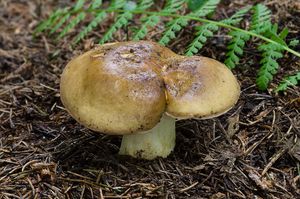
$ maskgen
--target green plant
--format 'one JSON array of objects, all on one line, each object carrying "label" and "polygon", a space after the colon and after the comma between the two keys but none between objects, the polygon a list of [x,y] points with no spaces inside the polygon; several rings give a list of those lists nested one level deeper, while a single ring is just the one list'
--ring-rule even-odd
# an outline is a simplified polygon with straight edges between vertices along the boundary
[{"label": "green plant", "polygon": [[[280,45],[269,43],[263,43],[265,44],[261,44],[258,48],[262,53],[262,58],[260,62],[261,66],[259,70],[258,75],[256,81],[257,84],[259,89],[263,90],[267,89],[269,82],[273,79],[273,75],[277,73],[279,66],[277,59],[283,57],[282,51],[284,50],[279,46]],[[274,25],[268,30],[267,34],[268,32],[271,36],[270,37],[275,40],[278,36],[282,41],[279,42],[282,42],[287,37],[288,31],[287,29],[283,29],[279,34],[280,35],[277,34],[278,26]]]},{"label": "green plant", "polygon": [[[242,32],[238,30],[233,30],[229,32],[229,34],[232,38],[227,47],[228,51],[226,55],[227,55],[227,59],[225,60],[225,64],[231,69],[235,68],[236,64],[238,63],[240,58],[239,58],[243,53],[243,49],[245,45],[246,42],[251,38],[249,34]],[[258,34],[263,33],[269,28],[271,24],[270,21],[271,16],[270,13],[271,13],[269,9],[265,6],[261,4],[258,4],[252,8],[253,12],[250,29],[251,32]]]},{"label": "green plant", "polygon": [[[172,39],[176,38],[176,32],[180,31],[183,28],[188,25],[189,18],[184,17],[186,16],[182,16],[174,19],[169,22],[166,27],[167,27],[166,30],[163,35],[159,41],[159,43],[163,45],[167,45],[170,41]],[[220,1],[221,0],[210,0],[206,1],[193,11],[187,14],[187,16],[196,17],[204,17],[213,12]]]},{"label": "green plant", "polygon": [[300,79],[300,72],[298,72],[294,75],[289,76],[285,78],[284,78],[277,88],[276,89],[277,92],[282,91],[288,90],[286,89],[290,86],[295,86],[299,83]]},{"label": "green plant", "polygon": [[[66,35],[77,26],[81,28],[79,32],[73,39],[74,45],[84,38],[102,22],[110,16],[109,13],[113,13],[115,20],[100,39],[99,43],[104,43],[113,39],[114,33],[120,29],[130,26],[136,27],[128,39],[135,40],[142,40],[147,34],[149,29],[152,29],[159,24],[163,25],[163,32],[158,42],[163,45],[168,45],[170,41],[176,38],[176,34],[187,26],[190,21],[201,22],[196,24],[195,29],[196,31],[193,39],[187,47],[185,54],[191,56],[199,52],[206,42],[208,38],[213,37],[216,32],[221,28],[225,28],[231,30],[227,33],[231,38],[227,46],[228,50],[226,54],[225,64],[231,69],[235,68],[239,62],[243,53],[245,46],[250,39],[255,38],[253,41],[257,43],[257,48],[261,53],[261,59],[256,82],[259,89],[264,90],[268,87],[279,67],[277,60],[283,56],[285,51],[300,57],[300,53],[293,50],[292,47],[298,46],[298,40],[294,40],[287,45],[286,38],[289,31],[285,28],[278,33],[278,25],[271,22],[271,11],[265,6],[261,4],[246,7],[239,10],[228,18],[217,21],[211,19],[215,10],[221,0],[204,0],[200,1],[188,0],[166,0],[162,9],[154,11],[149,11],[149,9],[154,7],[154,0],[140,0],[136,1],[118,0],[113,0],[104,9],[101,0],[95,0],[88,4],[83,0],[77,0],[76,4],[72,7],[65,8],[56,10],[44,21],[39,24],[35,31],[35,34],[46,31],[50,34],[58,33],[55,39],[60,39]],[[297,77],[292,76],[282,81],[275,91],[283,91],[290,85],[296,85],[298,81]],[[251,17],[250,25],[249,29],[237,27],[246,15]],[[134,25],[131,21],[134,16],[140,16],[139,21],[140,25]],[[87,15],[91,18],[86,26],[83,22]],[[186,13],[186,5],[189,9]],[[163,21],[170,19],[167,23]],[[288,80],[292,84],[286,83]]]},{"label": "green plant", "polygon": [[[137,41],[142,39],[146,36],[149,27],[153,28],[154,27],[158,24],[160,20],[160,16],[158,15],[152,14],[154,15],[146,15],[146,16],[141,18],[142,25],[141,26],[139,30],[134,34],[133,39],[133,40]],[[184,0],[169,0],[161,11],[161,12],[165,13],[169,13],[171,14],[175,13],[183,6]]]},{"label": "green plant", "polygon": [[[219,28],[217,25],[209,23],[205,23],[201,25],[196,27],[195,29],[198,30],[194,39],[190,45],[189,45],[187,50],[186,53],[187,56],[191,56],[199,51],[203,46],[207,40],[207,38],[212,37],[214,34]],[[220,22],[230,25],[236,25],[242,20],[244,15],[249,11],[250,7],[246,7],[237,12],[229,18],[223,20]],[[236,32],[240,33],[237,31],[236,31]],[[245,34],[245,35],[249,36],[246,34]]]}]

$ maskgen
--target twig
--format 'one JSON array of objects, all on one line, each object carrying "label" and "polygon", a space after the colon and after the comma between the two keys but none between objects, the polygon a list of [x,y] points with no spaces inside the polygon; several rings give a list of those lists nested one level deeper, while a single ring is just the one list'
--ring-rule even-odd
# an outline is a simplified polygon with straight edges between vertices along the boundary
[{"label": "twig", "polygon": [[281,149],[275,154],[271,157],[269,162],[265,167],[261,174],[261,176],[264,176],[269,169],[287,150],[287,147],[284,147]]},{"label": "twig", "polygon": [[180,190],[178,191],[181,193],[182,193],[189,190],[190,189],[196,186],[199,182],[198,181],[194,183],[187,187]]},{"label": "twig", "polygon": [[262,139],[256,142],[247,149],[246,150],[244,153],[245,157],[246,156],[251,153],[252,153],[254,149],[258,147],[259,145],[260,144],[268,137],[272,134],[273,134],[270,130]]},{"label": "twig", "polygon": [[85,190],[85,185],[83,185],[83,188],[81,194],[80,199],[83,199]]},{"label": "twig", "polygon": [[99,190],[100,194],[100,199],[104,199],[103,192],[102,193],[102,188],[100,186]]}]

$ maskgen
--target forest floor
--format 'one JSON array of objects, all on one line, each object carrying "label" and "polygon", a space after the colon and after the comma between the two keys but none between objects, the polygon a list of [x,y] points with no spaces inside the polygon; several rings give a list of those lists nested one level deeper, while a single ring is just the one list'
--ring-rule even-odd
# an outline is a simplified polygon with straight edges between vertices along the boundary
[{"label": "forest floor", "polygon": [[[275,94],[272,90],[283,76],[300,68],[300,59],[287,53],[280,61],[280,70],[268,91],[260,92],[255,85],[255,80],[260,57],[255,45],[250,42],[247,46],[239,68],[233,71],[240,81],[242,89],[240,99],[234,108],[226,114],[215,119],[203,120],[186,120],[177,122],[177,139],[175,149],[169,157],[156,159],[152,161],[139,160],[118,155],[121,137],[104,135],[87,129],[76,122],[65,110],[60,100],[59,87],[60,75],[67,62],[74,56],[90,48],[95,38],[100,36],[111,21],[101,25],[99,29],[91,33],[90,38],[84,41],[74,49],[70,45],[68,37],[57,43],[45,35],[33,38],[32,33],[38,22],[47,17],[50,12],[61,5],[50,1],[0,0],[0,198],[208,198],[212,199],[235,198],[300,198],[300,92],[299,87],[290,88],[283,94]],[[262,2],[272,10],[274,21],[279,23],[280,28],[287,26],[290,30],[289,38],[299,38],[300,22],[300,4],[295,1],[249,1],[236,0],[221,2],[215,18],[227,16],[248,3]],[[223,29],[198,53],[223,61],[225,57],[225,41],[229,40]],[[179,38],[168,46],[180,54],[191,39],[192,25],[179,34]],[[122,30],[116,36],[116,40],[125,40],[126,31]],[[155,37],[155,31],[148,33],[148,39]]]}]

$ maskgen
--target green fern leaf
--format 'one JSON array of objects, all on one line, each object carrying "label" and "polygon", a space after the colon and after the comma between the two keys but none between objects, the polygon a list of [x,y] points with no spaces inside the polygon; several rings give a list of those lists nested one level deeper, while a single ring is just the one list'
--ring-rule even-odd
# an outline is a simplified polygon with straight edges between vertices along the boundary
[{"label": "green fern leaf", "polygon": [[136,10],[145,10],[153,5],[154,1],[153,3],[153,0],[141,0]]},{"label": "green fern leaf", "polygon": [[222,22],[229,25],[235,25],[239,24],[245,15],[246,14],[247,14],[252,7],[253,6],[247,6],[243,8],[238,11],[230,17],[221,21]]},{"label": "green fern leaf", "polygon": [[66,8],[64,9],[59,9],[54,12],[50,15],[48,19],[40,23],[36,28],[34,32],[34,34],[37,34],[47,29],[53,25],[58,19],[59,18],[65,14],[66,12],[67,14],[68,9]]},{"label": "green fern leaf", "polygon": [[130,18],[131,20],[133,16],[131,12],[129,11],[126,12],[118,16],[117,20],[114,23],[104,35],[101,39],[99,43],[102,44],[106,42],[111,39],[112,39],[114,33],[123,26],[124,26],[128,25]]},{"label": "green fern leaf", "polygon": [[[72,20],[71,21],[64,29],[61,34],[62,35],[57,38],[61,38],[63,36],[71,29],[82,20],[85,16],[85,15],[86,14],[82,13],[80,14]],[[71,16],[71,12],[69,12],[64,15],[54,27],[54,28],[51,29],[50,34],[52,34],[58,30]],[[85,1],[83,0],[78,0],[73,9],[71,10],[75,12],[76,12],[82,8],[84,4]]]},{"label": "green fern leaf", "polygon": [[[207,39],[208,38],[213,36],[214,32],[216,32],[217,31],[219,27],[213,24],[205,23],[204,25],[196,27],[197,30],[198,28],[198,33],[197,31],[196,36],[191,44],[189,45],[187,50],[186,53],[187,56],[191,56],[197,53],[203,46]],[[231,25],[235,25],[240,22],[245,14],[249,11],[251,7],[245,7],[237,12],[229,18],[222,20],[221,22]],[[239,55],[239,52],[241,52],[241,49],[237,45],[235,49]]]},{"label": "green fern leaf", "polygon": [[254,13],[252,18],[250,30],[251,30],[257,33],[262,33],[269,29],[271,25],[271,12],[265,5],[261,4],[258,4],[252,8]]},{"label": "green fern leaf", "polygon": [[86,0],[77,0],[77,1],[75,5],[73,10],[76,11],[80,10],[84,5],[85,1]]},{"label": "green fern leaf", "polygon": [[289,44],[290,47],[295,47],[299,44],[299,40],[295,39],[294,39],[290,41]]},{"label": "green fern leaf", "polygon": [[231,31],[227,34],[230,35],[232,37],[227,46],[226,60],[224,62],[226,66],[230,69],[234,69],[239,62],[240,59],[239,56],[243,55],[243,49],[245,45],[245,44],[250,38],[250,36],[249,35],[242,32],[233,30],[234,31]]},{"label": "green fern leaf", "polygon": [[[138,31],[137,31],[133,37],[133,40],[136,41],[143,39],[146,35],[149,27],[153,28],[154,27],[158,24],[160,20],[160,16],[155,15],[151,15],[141,19],[142,23],[142,25]],[[161,12],[164,13],[170,13],[170,14],[175,12],[183,6],[184,0],[170,0],[168,1],[167,1],[166,5],[162,10]]]},{"label": "green fern leaf", "polygon": [[71,30],[79,23],[85,18],[86,14],[83,12],[79,13],[74,19],[72,19],[69,23],[62,31],[57,37],[57,39],[59,39],[66,35],[70,30]]},{"label": "green fern leaf", "polygon": [[239,55],[240,57],[243,53],[243,49],[245,45],[245,41],[249,40],[250,38],[250,36],[242,32],[236,31],[230,31],[229,34],[232,38],[227,47],[228,51],[226,54],[227,58],[225,61],[225,64],[228,68],[233,69],[239,61],[240,60]]},{"label": "green fern leaf", "polygon": [[[105,19],[107,15],[105,11],[101,11],[95,15],[95,18],[90,22],[88,26],[83,29],[76,37],[74,40],[74,43],[76,43],[84,37],[89,32],[93,30],[99,23]],[[126,12],[124,13],[118,17],[116,23],[112,26],[110,30],[108,30],[106,36],[105,34],[104,39],[106,38],[108,40],[111,38],[113,33],[123,26],[123,25],[128,24],[129,19],[131,19],[133,17],[131,13],[130,12]],[[114,0],[108,8],[109,9],[113,9],[111,10],[122,8],[120,7],[125,6],[126,1],[124,0]],[[95,9],[101,6],[102,2],[103,1],[98,0],[95,0],[91,6],[92,9]],[[145,4],[141,5],[144,6],[145,6]],[[148,1],[150,0],[146,0]]]},{"label": "green fern leaf", "polygon": [[188,15],[195,17],[202,17],[206,16],[211,13],[214,12],[215,9],[220,2],[220,0],[208,0],[202,4],[198,9]]},{"label": "green fern leaf", "polygon": [[278,86],[275,91],[276,92],[278,92],[287,90],[288,87],[293,86],[297,86],[295,85],[299,84],[300,80],[300,71],[298,72],[294,75],[289,76],[285,78],[284,79]]},{"label": "green fern leaf", "polygon": [[81,40],[90,32],[96,27],[97,27],[98,24],[105,19],[107,15],[106,12],[101,12],[99,13],[98,13],[94,19],[76,36],[73,43],[75,44],[79,42]]},{"label": "green fern leaf", "polygon": [[113,0],[111,4],[107,10],[111,10],[109,9],[113,10],[118,9],[124,7],[124,6],[126,2],[125,0]]},{"label": "green fern leaf", "polygon": [[198,27],[198,32],[195,34],[197,35],[194,39],[193,41],[189,46],[185,54],[185,55],[190,56],[194,55],[195,54],[202,48],[204,44],[207,40],[207,38],[213,36],[213,32],[217,31],[219,27],[213,24],[208,24],[208,23]]},{"label": "green fern leaf", "polygon": [[59,21],[51,30],[49,34],[53,34],[54,33],[68,20],[71,16],[71,15],[69,12],[65,14]]},{"label": "green fern leaf", "polygon": [[185,2],[185,0],[167,0],[166,4],[162,11],[160,12],[167,13],[174,13],[183,7],[183,5]]},{"label": "green fern leaf", "polygon": [[[63,29],[57,37],[56,39],[60,39],[61,38],[65,35],[72,29],[80,22],[85,18],[86,14],[83,12],[80,13],[69,22],[67,26]],[[77,11],[81,9],[82,7],[83,9],[84,3],[86,1],[82,0],[78,0],[73,10],[74,11],[76,12]]]},{"label": "green fern leaf", "polygon": [[159,23],[160,17],[155,15],[153,15],[146,17],[141,20],[143,23],[139,30],[136,33],[133,37],[133,40],[136,41],[140,40],[145,37],[148,31],[148,27],[153,27],[157,25]]},{"label": "green fern leaf", "polygon": [[[73,44],[75,44],[79,42],[81,40],[90,32],[96,27],[97,27],[98,24],[105,19],[107,15],[105,11],[97,12],[93,20],[77,35],[73,41]],[[100,7],[102,4],[102,0],[94,0],[94,1],[91,6],[92,9],[96,9]]]},{"label": "green fern leaf", "polygon": [[176,37],[175,32],[178,32],[183,27],[187,25],[188,24],[188,20],[184,18],[178,18],[173,20],[167,24],[167,29],[162,37],[159,42],[162,45],[167,45],[170,41],[170,40],[175,38]]},{"label": "green fern leaf", "polygon": [[[179,31],[184,27],[187,26],[189,20],[183,17],[179,17],[179,18],[174,19],[167,24],[167,29],[164,33],[162,37],[159,42],[162,45],[167,45],[170,41],[170,40],[175,38],[176,37],[175,33]],[[210,13],[212,13],[220,1],[221,0],[208,0],[203,4],[202,4],[198,9],[193,12],[192,12],[187,16],[198,17],[203,17],[209,14]]]},{"label": "green fern leaf", "polygon": [[[283,57],[283,49],[280,45],[271,43],[266,43],[259,46],[258,49],[263,52],[262,54],[262,58],[260,62],[261,66],[259,70],[258,75],[256,81],[257,85],[260,90],[266,90],[270,82],[273,78],[273,76],[277,73],[279,66],[278,62],[277,64],[277,59]],[[280,34],[277,35],[277,29],[278,29],[277,25],[273,25],[270,30],[272,33],[271,39],[280,38],[283,42],[286,37],[288,33],[286,29],[283,29]]]},{"label": "green fern leaf", "polygon": [[206,0],[187,0],[187,4],[189,9],[193,11],[197,10],[198,8],[204,4]]},{"label": "green fern leaf", "polygon": [[[129,20],[130,20],[134,17],[130,9],[129,11],[125,11],[123,14],[119,15],[114,23],[104,35],[99,42],[101,44],[102,44],[112,39],[113,35],[116,31],[122,27],[126,26],[129,24]],[[151,6],[153,4],[148,0],[141,0],[136,8],[133,9],[136,10],[140,10],[138,11],[144,10],[148,8],[147,6]]]},{"label": "green fern leaf", "polygon": [[[239,55],[240,57],[243,53],[243,48],[245,44],[250,38],[248,34],[241,32],[237,30],[229,31],[229,35],[232,36],[231,40],[229,43],[228,48],[227,46],[228,51],[226,55],[227,57],[225,61],[225,65],[226,64],[228,68],[233,69],[240,60]],[[257,5],[252,8],[252,9],[254,13],[252,17],[250,31],[252,31],[259,34],[265,32],[271,28],[271,24],[270,20],[271,14],[270,10],[265,6],[261,4],[257,4]]]},{"label": "green fern leaf", "polygon": [[95,9],[99,8],[102,4],[102,0],[93,0],[93,4],[92,2],[91,7],[93,9]]},{"label": "green fern leaf", "polygon": [[[132,14],[128,11],[127,11],[122,14],[118,16],[117,17],[116,21],[113,24],[104,35],[99,42],[101,44],[102,44],[111,39],[114,33],[115,32],[124,25],[127,24],[128,24],[128,20],[132,18]],[[117,9],[122,7],[126,5],[124,4],[127,3],[123,0],[117,0],[113,2],[111,6],[111,9]],[[122,23],[125,22],[125,24]]]},{"label": "green fern leaf", "polygon": [[262,65],[259,70],[258,75],[256,82],[259,89],[262,90],[266,90],[270,81],[273,79],[273,74],[274,76],[277,72],[279,65],[276,60],[282,57],[282,48],[273,44],[267,43],[268,44],[264,44],[259,47],[259,50],[264,51],[262,55],[264,57],[263,58],[260,62]]}]

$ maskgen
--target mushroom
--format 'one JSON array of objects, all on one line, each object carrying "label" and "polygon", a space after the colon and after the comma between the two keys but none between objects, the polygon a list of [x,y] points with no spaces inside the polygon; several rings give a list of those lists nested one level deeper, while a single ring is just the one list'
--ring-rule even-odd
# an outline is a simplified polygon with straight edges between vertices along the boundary
[{"label": "mushroom", "polygon": [[119,154],[132,156],[137,158],[152,159],[159,157],[167,157],[175,147],[175,119],[200,118],[209,118],[217,116],[226,112],[235,104],[239,97],[240,87],[235,77],[227,67],[221,63],[210,58],[194,56],[190,57],[179,56],[170,50],[153,42],[140,41],[138,42],[125,42],[106,44],[85,53],[75,58],[68,63],[62,74],[60,87],[61,93],[61,99],[66,109],[74,119],[86,127],[96,131],[112,135],[123,135]]}]

